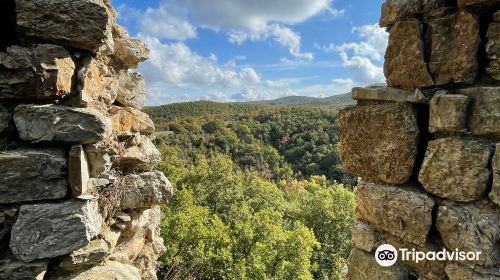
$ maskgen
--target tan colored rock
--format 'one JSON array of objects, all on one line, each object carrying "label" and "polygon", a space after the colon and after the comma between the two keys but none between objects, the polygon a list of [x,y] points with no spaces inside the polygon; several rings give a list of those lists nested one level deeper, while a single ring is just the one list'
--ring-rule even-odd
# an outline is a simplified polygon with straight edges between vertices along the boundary
[{"label": "tan colored rock", "polygon": [[48,260],[44,260],[36,261],[28,263],[21,261],[17,260],[14,258],[9,257],[0,259],[0,279],[11,280],[22,279],[43,280],[47,269],[48,264]]},{"label": "tan colored rock", "polygon": [[493,78],[500,81],[500,71],[498,67],[500,62],[500,22],[494,22],[489,25],[487,34],[486,39],[487,39],[486,50],[487,57],[491,60],[486,68],[488,74]]},{"label": "tan colored rock", "polygon": [[494,156],[492,160],[493,180],[493,185],[492,190],[489,195],[489,197],[493,202],[499,206],[500,206],[500,143],[496,144],[495,152]]},{"label": "tan colored rock", "polygon": [[500,255],[498,255],[498,245],[500,241],[500,212],[499,207],[488,201],[482,201],[471,204],[461,204],[449,202],[443,202],[440,206],[438,211],[436,224],[444,244],[449,250],[457,250],[467,252],[482,252],[479,256],[479,261],[474,262],[474,264],[486,267],[498,267],[500,264]]},{"label": "tan colored rock", "polygon": [[410,18],[414,18],[420,14],[426,14],[438,8],[446,6],[446,1],[444,0],[386,0],[382,6],[382,12],[379,27],[387,27],[393,25],[397,21]]},{"label": "tan colored rock", "polygon": [[348,264],[349,271],[348,272],[348,278],[346,279],[353,280],[406,280],[410,279],[410,271],[402,266],[397,264],[390,267],[383,267],[378,264],[374,256],[359,249],[353,248],[349,257]]},{"label": "tan colored rock", "polygon": [[148,59],[150,51],[145,44],[141,41],[137,39],[129,39],[131,38],[122,39],[124,38],[115,40],[115,49],[114,58],[122,65],[126,68],[137,68],[139,63]]},{"label": "tan colored rock", "polygon": [[126,142],[126,146],[124,152],[117,157],[117,164],[120,168],[125,170],[144,171],[151,171],[156,166],[160,163],[161,155],[157,148],[147,136],[136,134],[130,139]]},{"label": "tan colored rock", "polygon": [[65,276],[61,276],[53,279],[54,280],[111,280],[109,279],[118,280],[142,280],[139,270],[131,265],[125,264],[118,262],[112,261],[108,261],[103,264],[77,274]]},{"label": "tan colored rock", "polygon": [[416,20],[411,21],[401,21],[396,23],[391,29],[389,37],[389,41],[385,56],[384,68],[384,72],[387,84],[392,87],[403,88],[401,89],[412,90],[418,87],[428,87],[434,84],[432,77],[429,73],[424,59],[423,46],[421,40],[421,34],[423,31],[423,25]]},{"label": "tan colored rock", "polygon": [[107,242],[102,239],[97,239],[92,241],[86,246],[82,248],[72,252],[67,257],[63,258],[59,266],[61,269],[68,271],[76,271],[98,265],[111,253]]},{"label": "tan colored rock", "polygon": [[356,214],[357,218],[377,227],[407,242],[423,246],[425,245],[430,228],[432,224],[432,211],[434,204],[434,200],[426,194],[407,187],[401,187],[382,185],[361,181],[356,190],[356,198],[357,202],[356,209]]},{"label": "tan colored rock", "polygon": [[432,99],[430,103],[430,109],[429,130],[431,133],[452,134],[456,134],[465,130],[469,105],[469,97],[463,95],[453,94],[443,94],[437,93]]},{"label": "tan colored rock", "polygon": [[123,187],[123,194],[120,205],[122,209],[129,209],[148,208],[167,202],[171,199],[173,192],[172,186],[166,177],[160,171],[154,171],[138,174],[132,174],[125,176],[121,179],[121,184]]},{"label": "tan colored rock", "polygon": [[106,175],[110,172],[112,165],[110,154],[112,149],[106,148],[108,147],[103,147],[98,144],[90,144],[85,146],[85,150],[88,160],[90,171],[90,177],[95,178],[100,178]]},{"label": "tan colored rock", "polygon": [[342,164],[345,171],[363,177],[365,181],[383,182],[391,184],[402,184],[408,181],[412,174],[416,158],[419,133],[417,123],[416,112],[411,104],[406,103],[385,103],[351,107],[340,111],[341,149]]},{"label": "tan colored rock", "polygon": [[75,65],[68,51],[64,48],[60,46],[44,44],[33,45],[33,48],[25,48],[18,46],[14,46],[7,48],[7,53],[3,55],[0,52],[0,99],[26,99],[49,100],[58,99],[70,94],[72,86],[72,78],[74,74]]},{"label": "tan colored rock", "polygon": [[482,274],[471,269],[465,266],[459,264],[457,263],[451,262],[446,266],[446,270],[449,280],[500,280],[500,275],[495,276],[491,274],[487,275],[488,274]]},{"label": "tan colored rock", "polygon": [[69,154],[69,182],[72,190],[72,194],[75,198],[83,194],[87,194],[89,192],[88,187],[90,170],[88,164],[87,157],[82,145],[75,145],[71,147]]},{"label": "tan colored rock", "polygon": [[471,99],[467,128],[475,135],[492,137],[496,139],[500,139],[500,126],[498,125],[500,122],[500,103],[500,87],[476,87],[472,88],[469,88],[457,90],[455,93],[469,96]]},{"label": "tan colored rock", "polygon": [[462,202],[469,202],[480,199],[485,193],[491,172],[488,168],[489,160],[492,153],[491,148],[487,144],[474,140],[468,140],[452,138],[444,138],[429,142],[422,167],[419,174],[419,182],[421,182],[425,190],[440,197]]},{"label": "tan colored rock", "polygon": [[364,88],[356,87],[352,89],[352,99],[359,100],[390,101],[403,102],[422,103],[426,103],[429,101],[427,99],[420,90],[418,90],[411,92],[394,88],[383,86],[369,86]]},{"label": "tan colored rock", "polygon": [[458,0],[458,7],[462,9],[465,8],[474,7],[487,8],[498,4],[498,1],[496,0]]},{"label": "tan colored rock", "polygon": [[125,72],[120,74],[119,83],[119,88],[117,94],[116,101],[124,106],[128,106],[140,109],[145,105],[146,101],[146,96],[144,76],[139,73],[135,73]]},{"label": "tan colored rock", "polygon": [[442,85],[450,83],[463,83],[470,84],[474,82],[478,71],[478,60],[477,55],[480,42],[480,30],[478,17],[472,14],[465,12],[459,12],[459,13],[429,21],[428,35],[430,42],[429,48],[431,53],[429,64],[430,70],[437,85]]},{"label": "tan colored rock", "polygon": [[153,122],[147,114],[140,111],[131,107],[123,107],[113,106],[110,111],[113,130],[113,133],[117,135],[122,135],[133,134],[138,132],[145,135],[149,135],[153,133],[155,129]]},{"label": "tan colored rock", "polygon": [[93,101],[101,101],[110,106],[116,99],[119,88],[118,76],[106,66],[106,62],[93,58],[88,58],[84,60],[84,65],[78,72],[78,91],[80,104],[84,106],[91,106]]}]

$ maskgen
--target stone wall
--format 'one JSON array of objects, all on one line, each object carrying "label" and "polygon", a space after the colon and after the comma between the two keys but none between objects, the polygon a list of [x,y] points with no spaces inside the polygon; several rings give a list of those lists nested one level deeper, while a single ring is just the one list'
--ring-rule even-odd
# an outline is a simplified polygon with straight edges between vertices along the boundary
[{"label": "stone wall", "polygon": [[127,31],[116,23],[116,14],[107,0],[1,0],[0,5],[0,256],[0,279],[155,279],[156,261],[165,249],[160,233],[160,204],[168,201],[172,195],[172,187],[163,174],[153,170],[161,156],[149,139],[155,128],[148,115],[140,111],[146,100],[143,75],[129,71],[148,58],[149,51],[141,41],[128,38]]},{"label": "stone wall", "polygon": [[[342,157],[345,170],[362,178],[356,190],[357,204],[356,214],[357,220],[353,230],[354,248],[350,256],[348,278],[353,280],[421,279],[480,280],[500,279],[500,0],[386,0],[383,5],[380,26],[386,27],[390,34],[385,59],[384,71],[388,87],[353,88],[353,98],[359,101],[357,106],[347,108],[340,113]],[[478,261],[424,261],[419,263],[398,261],[396,265],[385,268],[376,263],[374,253],[378,246],[388,243],[397,248],[414,249],[425,252],[446,249],[450,251],[481,251]]]}]

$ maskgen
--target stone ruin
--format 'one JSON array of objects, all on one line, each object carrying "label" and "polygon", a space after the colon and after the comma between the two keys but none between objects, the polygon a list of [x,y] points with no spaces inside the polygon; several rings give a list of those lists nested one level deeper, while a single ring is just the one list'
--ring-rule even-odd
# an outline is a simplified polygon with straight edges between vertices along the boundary
[{"label": "stone ruin", "polygon": [[[356,191],[357,203],[356,214],[357,220],[353,230],[353,248],[349,260],[348,278],[352,280],[422,279],[431,280],[500,280],[500,0],[386,0],[383,5],[380,26],[386,27],[390,35],[384,65],[387,87],[354,88],[352,95],[358,102],[357,106],[347,108],[340,113],[341,139],[341,154],[345,170],[362,178]],[[377,265],[374,252],[378,246],[387,243],[395,247],[426,252],[446,249],[450,251],[481,252],[479,259],[474,261],[400,261],[388,268]]]},{"label": "stone ruin", "polygon": [[146,100],[143,75],[129,71],[148,58],[149,51],[140,40],[128,38],[127,31],[116,23],[116,14],[108,0],[1,0],[0,6],[0,279],[156,279],[156,260],[165,250],[160,233],[160,205],[172,197],[172,187],[163,174],[153,169],[160,160],[160,154],[149,139],[155,126],[148,115],[140,111]]}]

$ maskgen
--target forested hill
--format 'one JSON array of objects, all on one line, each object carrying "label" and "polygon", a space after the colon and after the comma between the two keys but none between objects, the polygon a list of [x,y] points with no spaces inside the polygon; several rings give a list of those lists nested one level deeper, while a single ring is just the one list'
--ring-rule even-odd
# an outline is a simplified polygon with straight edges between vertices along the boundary
[{"label": "forested hill", "polygon": [[338,110],[350,105],[354,105],[355,101],[351,97],[351,93],[347,93],[345,94],[337,95],[324,98],[309,97],[303,96],[291,96],[280,98],[273,100],[267,100],[254,102],[254,104],[282,105],[297,105],[304,106],[319,107],[332,108]]}]

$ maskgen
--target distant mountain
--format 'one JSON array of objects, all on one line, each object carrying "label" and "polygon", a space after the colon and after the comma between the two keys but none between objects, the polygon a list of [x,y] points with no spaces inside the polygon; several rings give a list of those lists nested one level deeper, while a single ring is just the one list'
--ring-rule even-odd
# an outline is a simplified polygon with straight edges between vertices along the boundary
[{"label": "distant mountain", "polygon": [[351,99],[351,93],[347,93],[345,94],[337,95],[324,98],[309,97],[303,96],[291,96],[280,98],[273,100],[268,100],[252,102],[248,102],[246,103],[261,104],[266,104],[275,106],[280,105],[297,105],[301,106],[324,107],[329,107],[334,109],[339,110],[347,106],[355,104],[355,100]]}]

